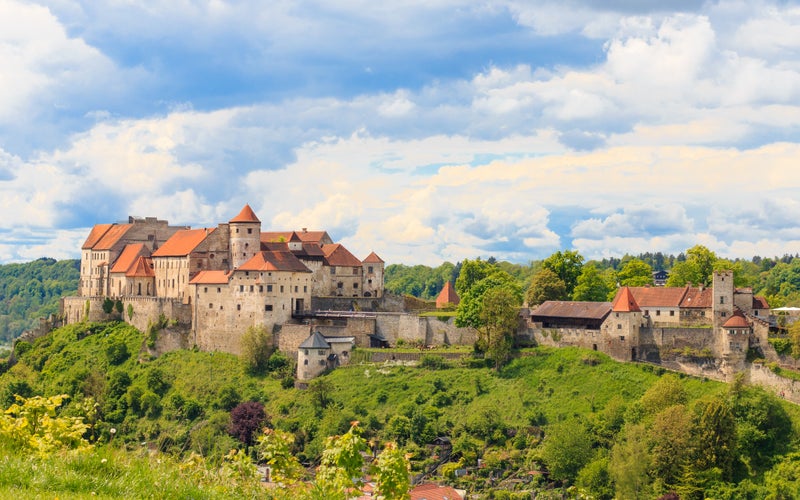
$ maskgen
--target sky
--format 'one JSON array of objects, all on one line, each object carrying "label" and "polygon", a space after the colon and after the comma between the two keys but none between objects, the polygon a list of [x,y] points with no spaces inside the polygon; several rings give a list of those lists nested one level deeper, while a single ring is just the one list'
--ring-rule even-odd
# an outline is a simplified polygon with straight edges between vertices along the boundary
[{"label": "sky", "polygon": [[23,262],[41,257],[76,258],[92,224],[125,221],[130,216],[154,216],[177,225],[212,227],[232,219],[248,202],[262,221],[262,230],[324,229],[362,260],[373,250],[389,264],[437,264],[481,257],[524,263],[570,248],[589,259],[651,251],[677,254],[699,243],[727,258],[800,253],[800,1],[520,0],[277,1],[171,0],[0,0],[0,263]]}]

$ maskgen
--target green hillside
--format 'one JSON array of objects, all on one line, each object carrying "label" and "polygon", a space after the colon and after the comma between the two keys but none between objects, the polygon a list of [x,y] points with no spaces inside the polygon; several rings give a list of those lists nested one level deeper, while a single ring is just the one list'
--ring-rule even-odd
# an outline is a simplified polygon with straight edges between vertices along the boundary
[{"label": "green hillside", "polygon": [[[251,400],[262,404],[266,415],[256,423],[292,434],[291,452],[307,467],[318,465],[327,436],[344,434],[356,420],[370,442],[396,441],[411,457],[412,474],[431,473],[425,478],[445,481],[489,498],[516,498],[524,492],[539,491],[541,496],[584,493],[589,498],[655,498],[671,490],[686,498],[703,498],[702,491],[716,498],[764,498],[771,492],[788,492],[773,498],[791,498],[800,493],[800,464],[794,427],[800,420],[799,409],[759,389],[678,376],[649,365],[623,364],[590,350],[537,348],[526,350],[499,372],[486,367],[482,360],[445,361],[433,352],[418,366],[357,365],[338,369],[314,381],[307,390],[290,389],[283,357],[275,356],[270,374],[251,375],[234,355],[191,351],[172,352],[153,360],[141,351],[144,335],[124,323],[70,325],[32,343],[18,343],[19,362],[0,375],[0,404],[7,409],[20,396],[69,394],[60,416],[85,416],[92,425],[84,437],[96,445],[90,454],[31,456],[5,436],[0,421],[0,447],[7,458],[0,468],[18,471],[22,481],[0,480],[0,496],[79,498],[94,493],[109,498],[154,496],[160,485],[170,482],[169,497],[216,498],[252,495],[254,484],[230,450],[239,448],[256,458],[259,449],[233,437],[247,422],[238,410]],[[446,461],[447,449],[431,445],[441,436],[451,439],[452,452]]]},{"label": "green hillside", "polygon": [[74,294],[77,290],[80,274],[80,260],[67,260],[57,261],[46,257],[28,263],[0,265],[0,344],[8,342],[36,324],[37,319],[59,312],[59,300],[62,296]]}]

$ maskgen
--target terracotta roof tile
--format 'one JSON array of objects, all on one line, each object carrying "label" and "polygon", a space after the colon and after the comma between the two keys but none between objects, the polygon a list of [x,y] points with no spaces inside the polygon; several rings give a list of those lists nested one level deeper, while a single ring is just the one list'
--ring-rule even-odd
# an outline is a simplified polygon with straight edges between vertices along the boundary
[{"label": "terracotta roof tile", "polygon": [[430,483],[417,486],[410,491],[410,500],[463,500],[463,497],[453,488],[449,486],[441,486],[431,483]]},{"label": "terracotta roof tile", "polygon": [[289,239],[289,242],[302,242],[301,238],[299,237],[297,233],[293,231]]},{"label": "terracotta roof tile", "polygon": [[149,257],[139,256],[131,267],[126,273],[126,277],[142,277],[155,278],[155,273],[153,267],[152,259]]},{"label": "terracotta roof tile", "polygon": [[546,317],[571,318],[594,319],[603,319],[610,313],[612,304],[609,302],[590,302],[568,301],[546,301],[531,312],[531,316]]},{"label": "terracotta roof tile", "polygon": [[130,244],[126,245],[110,270],[111,273],[126,273],[136,261],[139,256],[145,254],[149,257],[149,250],[141,243],[134,244]]},{"label": "terracotta roof tile", "polygon": [[750,325],[744,315],[741,311],[735,311],[731,317],[723,324],[723,328],[749,328]]},{"label": "terracotta roof tile", "polygon": [[460,301],[459,297],[456,292],[451,282],[447,281],[439,294],[436,299],[436,304],[437,308],[445,307],[449,304],[458,305]]},{"label": "terracotta roof tile", "polygon": [[132,226],[132,224],[114,224],[92,248],[95,250],[110,250],[125,234]]},{"label": "terracotta roof tile", "polygon": [[362,266],[362,262],[358,259],[341,244],[330,244],[321,246],[325,256],[325,258],[329,266],[356,267]]},{"label": "terracotta roof tile", "polygon": [[184,256],[188,255],[209,235],[217,228],[201,228],[199,229],[191,229],[178,231],[174,234],[159,248],[151,255],[154,257],[167,257]]},{"label": "terracotta roof tile", "polygon": [[84,249],[89,249],[93,248],[102,237],[114,224],[95,224],[89,234],[81,248]]},{"label": "terracotta roof tile", "polygon": [[197,274],[188,284],[228,284],[231,273],[219,270],[205,270],[197,273]]},{"label": "terracotta roof tile", "polygon": [[618,292],[612,304],[612,311],[617,312],[642,312],[632,293],[630,288],[626,286],[621,288]]},{"label": "terracotta roof tile", "polygon": [[680,305],[681,308],[698,308],[707,309],[712,307],[713,297],[713,290],[709,288],[687,287],[687,292]]},{"label": "terracotta roof tile", "polygon": [[752,308],[755,309],[769,309],[769,306],[767,301],[766,298],[759,296],[754,296],[753,299],[753,303]]},{"label": "terracotta roof tile", "polygon": [[256,222],[260,223],[260,221],[255,214],[251,207],[247,203],[240,212],[240,213],[228,222],[233,223],[249,223]]},{"label": "terracotta roof tile", "polygon": [[287,251],[262,251],[257,253],[250,259],[239,267],[237,271],[280,271],[303,272],[311,272],[295,255]]},{"label": "terracotta roof tile", "polygon": [[373,250],[363,261],[365,263],[385,263]]},{"label": "terracotta roof tile", "polygon": [[679,307],[688,287],[628,287],[633,295],[633,297],[640,308],[653,307]]}]

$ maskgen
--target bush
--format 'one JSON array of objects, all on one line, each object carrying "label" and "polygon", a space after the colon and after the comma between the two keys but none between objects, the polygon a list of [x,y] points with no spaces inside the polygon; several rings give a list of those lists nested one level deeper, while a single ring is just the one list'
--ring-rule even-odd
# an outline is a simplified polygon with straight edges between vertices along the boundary
[{"label": "bush", "polygon": [[266,414],[262,403],[255,401],[249,401],[237,405],[231,412],[231,420],[228,432],[229,434],[248,446],[253,445],[253,434],[265,424],[266,420]]},{"label": "bush", "polygon": [[[252,326],[248,328],[241,338],[241,353],[240,357],[249,372],[253,374],[263,374],[269,369],[269,365],[273,351],[273,344],[271,336],[263,325],[258,326]],[[275,359],[276,363],[280,363],[279,357]]]},{"label": "bush", "polygon": [[106,357],[109,365],[118,365],[122,363],[128,359],[130,354],[129,354],[127,346],[125,342],[120,341],[116,341],[107,347],[106,352]]},{"label": "bush", "polygon": [[432,370],[438,370],[450,368],[449,363],[441,356],[433,355],[429,354],[425,354],[421,356],[419,364],[420,367]]}]

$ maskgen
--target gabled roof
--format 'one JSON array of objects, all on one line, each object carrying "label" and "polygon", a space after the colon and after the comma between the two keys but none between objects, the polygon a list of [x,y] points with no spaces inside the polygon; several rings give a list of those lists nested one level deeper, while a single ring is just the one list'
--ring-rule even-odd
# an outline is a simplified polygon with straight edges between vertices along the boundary
[{"label": "gabled roof", "polygon": [[322,245],[322,251],[324,252],[326,261],[329,266],[341,266],[358,267],[362,266],[362,262],[351,253],[341,244],[331,244],[327,245]]},{"label": "gabled roof", "polygon": [[592,319],[604,319],[611,311],[611,302],[590,302],[568,301],[546,301],[531,312],[531,316],[546,317],[569,318]]},{"label": "gabled roof", "polygon": [[332,240],[326,231],[313,231],[302,230],[298,231],[283,231],[261,232],[261,242],[273,242],[288,241],[292,237],[292,233],[296,233],[300,240],[306,243],[328,244],[332,242]]},{"label": "gabled roof", "polygon": [[723,328],[749,328],[750,325],[742,312],[737,310],[733,314],[723,325]]},{"label": "gabled roof", "polygon": [[261,222],[257,217],[251,207],[247,203],[240,212],[240,213],[228,222],[233,223],[259,223]]},{"label": "gabled roof", "polygon": [[110,270],[110,273],[126,273],[133,265],[139,256],[145,254],[149,256],[149,251],[143,252],[147,248],[141,243],[134,244],[127,244],[114,263]]},{"label": "gabled roof", "polygon": [[155,273],[153,269],[152,259],[149,257],[139,256],[134,263],[128,270],[126,273],[126,277],[142,277],[153,278],[155,277]]},{"label": "gabled roof", "polygon": [[93,248],[102,237],[114,224],[95,224],[89,234],[81,248],[84,249],[88,249]]},{"label": "gabled roof", "polygon": [[463,500],[463,497],[453,488],[449,486],[441,486],[431,483],[427,483],[415,487],[409,492],[410,496],[410,500]]},{"label": "gabled roof", "polygon": [[373,250],[363,261],[365,263],[384,263],[384,262]]},{"label": "gabled roof", "polygon": [[671,307],[678,308],[680,305],[689,287],[628,287],[638,306],[642,308],[653,307]]},{"label": "gabled roof", "polygon": [[107,230],[96,244],[92,248],[99,251],[106,250],[110,250],[125,234],[132,226],[132,224],[115,224]]},{"label": "gabled roof", "polygon": [[189,281],[189,284],[227,284],[231,273],[219,270],[205,270],[197,273],[197,274],[193,279]]},{"label": "gabled roof", "polygon": [[626,286],[621,288],[618,292],[612,304],[612,311],[617,312],[642,312],[632,293],[630,288]]},{"label": "gabled roof", "polygon": [[460,301],[460,299],[453,286],[451,282],[447,281],[445,284],[439,295],[437,296],[436,301],[436,307],[444,307],[449,304],[458,305]]},{"label": "gabled roof", "polygon": [[302,241],[296,232],[292,232],[290,237],[288,241],[291,242],[302,242]]},{"label": "gabled roof", "polygon": [[299,345],[299,348],[304,349],[330,349],[331,347],[324,337],[319,331],[315,331]]},{"label": "gabled roof", "polygon": [[163,245],[152,254],[153,257],[169,257],[184,256],[188,255],[213,232],[217,228],[202,228],[198,229],[193,229],[181,230],[172,235]]},{"label": "gabled roof", "polygon": [[759,296],[754,296],[753,299],[752,309],[769,309],[769,306],[767,301],[766,298]]},{"label": "gabled roof", "polygon": [[712,307],[713,297],[713,290],[709,288],[687,287],[687,291],[680,305],[681,308],[700,308],[707,309]]},{"label": "gabled roof", "polygon": [[236,270],[242,271],[279,271],[302,272],[311,272],[294,254],[288,251],[260,251]]}]

